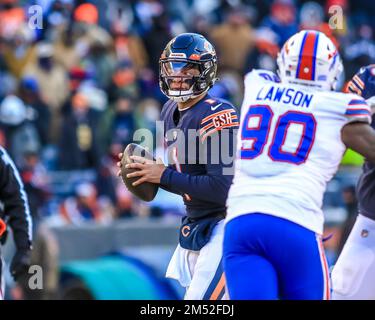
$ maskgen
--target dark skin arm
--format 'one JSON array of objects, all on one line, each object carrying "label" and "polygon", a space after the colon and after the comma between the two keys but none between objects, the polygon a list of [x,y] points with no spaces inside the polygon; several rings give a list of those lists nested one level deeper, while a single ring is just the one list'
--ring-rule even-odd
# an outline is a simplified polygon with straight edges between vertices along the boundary
[{"label": "dark skin arm", "polygon": [[369,162],[375,163],[375,131],[370,125],[363,123],[357,122],[347,124],[343,127],[341,132],[342,140],[347,147],[357,152],[365,157]]}]

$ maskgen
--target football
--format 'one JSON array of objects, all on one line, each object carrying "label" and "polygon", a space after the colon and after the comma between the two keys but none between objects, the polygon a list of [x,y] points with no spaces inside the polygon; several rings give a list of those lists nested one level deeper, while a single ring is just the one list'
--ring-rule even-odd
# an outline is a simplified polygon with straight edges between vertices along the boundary
[{"label": "football", "polygon": [[127,174],[131,173],[140,169],[126,168],[126,164],[128,164],[136,162],[129,157],[133,155],[143,157],[150,160],[155,160],[151,154],[143,147],[139,145],[134,143],[128,144],[123,153],[123,156],[121,160],[121,176],[124,183],[128,190],[136,196],[142,200],[147,202],[152,201],[155,197],[158,191],[159,186],[156,184],[148,182],[145,182],[137,186],[133,186],[132,183],[138,180],[140,177],[127,178]]}]

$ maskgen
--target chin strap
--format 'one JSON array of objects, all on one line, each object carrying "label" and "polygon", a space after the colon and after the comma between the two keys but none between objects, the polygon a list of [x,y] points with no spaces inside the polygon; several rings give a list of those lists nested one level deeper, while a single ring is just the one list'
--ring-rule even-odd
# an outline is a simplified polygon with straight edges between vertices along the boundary
[{"label": "chin strap", "polygon": [[185,102],[193,97],[189,96],[191,95],[187,96],[178,97],[174,96],[168,96],[170,99],[176,102]]}]

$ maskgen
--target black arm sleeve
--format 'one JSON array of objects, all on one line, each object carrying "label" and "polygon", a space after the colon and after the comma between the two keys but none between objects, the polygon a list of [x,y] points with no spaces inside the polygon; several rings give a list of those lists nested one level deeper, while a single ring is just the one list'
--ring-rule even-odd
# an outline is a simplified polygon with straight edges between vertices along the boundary
[{"label": "black arm sleeve", "polygon": [[32,234],[32,222],[28,200],[20,175],[16,167],[6,151],[2,148],[0,148],[1,157],[0,160],[0,199],[4,205],[4,212],[6,219],[12,230],[14,235],[14,239],[17,249],[29,250],[31,248]]}]

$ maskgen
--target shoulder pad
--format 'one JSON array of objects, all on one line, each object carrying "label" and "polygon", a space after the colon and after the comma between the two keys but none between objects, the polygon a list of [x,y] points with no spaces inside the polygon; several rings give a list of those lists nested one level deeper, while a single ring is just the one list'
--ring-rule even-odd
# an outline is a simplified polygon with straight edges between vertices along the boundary
[{"label": "shoulder pad", "polygon": [[353,94],[347,94],[347,97],[345,115],[348,121],[348,122],[352,122],[356,121],[365,122],[371,123],[371,111],[369,106],[365,100],[365,99],[357,95]]},{"label": "shoulder pad", "polygon": [[267,82],[271,81],[272,82],[279,83],[281,82],[278,76],[273,72],[268,70],[258,69],[253,69],[253,70],[245,75],[245,82],[252,80],[262,81],[263,82]]}]

